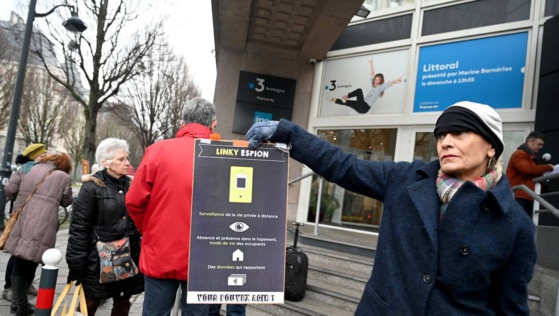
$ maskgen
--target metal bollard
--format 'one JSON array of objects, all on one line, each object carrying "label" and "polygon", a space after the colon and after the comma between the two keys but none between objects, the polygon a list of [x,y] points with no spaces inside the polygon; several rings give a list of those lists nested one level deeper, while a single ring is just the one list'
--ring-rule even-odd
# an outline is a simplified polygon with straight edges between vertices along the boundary
[{"label": "metal bollard", "polygon": [[50,316],[52,310],[59,267],[58,266],[62,258],[61,252],[57,248],[52,248],[45,251],[42,256],[42,260],[45,264],[42,268],[36,304],[36,309],[35,316]]}]

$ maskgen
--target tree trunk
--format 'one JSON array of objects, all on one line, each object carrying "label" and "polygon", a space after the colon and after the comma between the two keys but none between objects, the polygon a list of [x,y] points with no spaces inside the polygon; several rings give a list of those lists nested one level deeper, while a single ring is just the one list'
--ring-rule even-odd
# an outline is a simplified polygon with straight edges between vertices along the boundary
[{"label": "tree trunk", "polygon": [[95,163],[96,139],[96,128],[97,124],[96,120],[98,112],[96,109],[95,100],[90,100],[88,106],[88,111],[84,111],[85,121],[85,126],[84,149],[84,153],[85,159],[89,161],[90,167]]}]

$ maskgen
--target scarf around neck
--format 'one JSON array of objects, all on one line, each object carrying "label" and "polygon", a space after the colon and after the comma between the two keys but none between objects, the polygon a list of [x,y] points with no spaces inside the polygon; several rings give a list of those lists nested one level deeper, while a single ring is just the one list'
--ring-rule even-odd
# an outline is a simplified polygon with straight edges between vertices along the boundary
[{"label": "scarf around neck", "polygon": [[[448,204],[458,190],[465,182],[455,177],[442,172],[440,169],[436,182],[437,192],[442,202],[440,213],[440,220],[445,212]],[[488,173],[481,177],[475,179],[472,183],[481,189],[485,191],[489,190],[495,187],[495,186],[502,177],[502,169],[499,168],[499,164],[492,168]]]},{"label": "scarf around neck", "polygon": [[522,150],[529,154],[532,157],[536,156],[535,155],[535,153],[530,149],[526,143],[522,144],[516,149],[521,150]]}]

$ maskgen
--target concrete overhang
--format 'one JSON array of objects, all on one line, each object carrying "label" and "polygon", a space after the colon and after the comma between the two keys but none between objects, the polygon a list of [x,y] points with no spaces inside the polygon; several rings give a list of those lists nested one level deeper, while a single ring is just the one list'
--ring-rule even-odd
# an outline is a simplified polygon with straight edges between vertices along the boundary
[{"label": "concrete overhang", "polygon": [[231,0],[212,0],[214,36],[216,50],[223,48],[246,52],[286,58],[322,60],[351,20],[362,4],[363,0]]}]

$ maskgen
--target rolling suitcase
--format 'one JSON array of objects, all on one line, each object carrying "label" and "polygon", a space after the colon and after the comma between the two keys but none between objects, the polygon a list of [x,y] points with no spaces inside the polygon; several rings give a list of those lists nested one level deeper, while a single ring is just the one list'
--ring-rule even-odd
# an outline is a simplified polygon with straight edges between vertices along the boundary
[{"label": "rolling suitcase", "polygon": [[299,248],[297,248],[297,242],[300,223],[295,223],[297,227],[296,228],[294,240],[294,245],[286,248],[286,259],[285,282],[285,299],[291,301],[299,301],[303,299],[305,295],[308,271],[308,256]]}]

